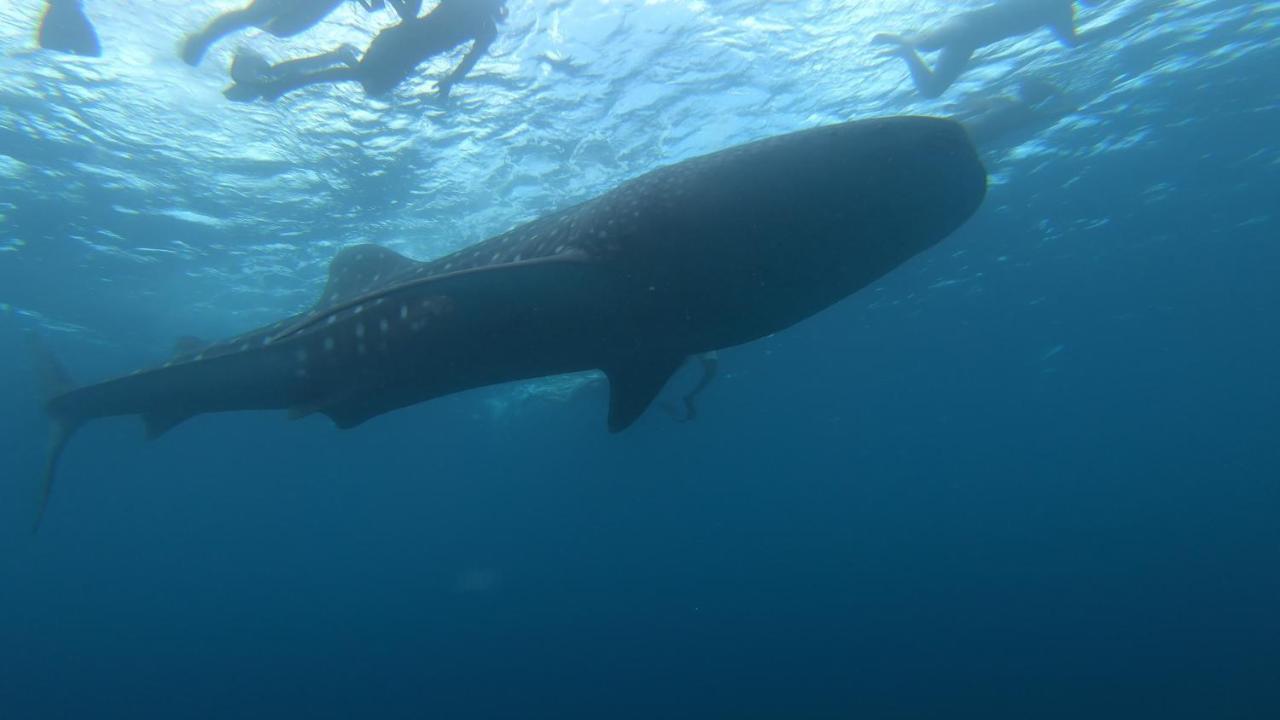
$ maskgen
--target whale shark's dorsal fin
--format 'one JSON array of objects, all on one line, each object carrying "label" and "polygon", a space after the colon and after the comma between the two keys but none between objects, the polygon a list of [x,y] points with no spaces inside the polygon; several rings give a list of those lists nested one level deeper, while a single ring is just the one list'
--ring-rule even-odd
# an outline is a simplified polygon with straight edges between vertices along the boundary
[{"label": "whale shark's dorsal fin", "polygon": [[363,244],[345,248],[337,254],[330,264],[327,285],[312,311],[322,311],[373,291],[386,284],[406,270],[417,267],[419,263],[384,247],[370,244]]},{"label": "whale shark's dorsal fin", "polygon": [[620,432],[630,426],[648,407],[669,379],[687,358],[682,354],[654,354],[629,358],[615,366],[603,368],[610,382],[610,399],[608,419],[609,432]]}]

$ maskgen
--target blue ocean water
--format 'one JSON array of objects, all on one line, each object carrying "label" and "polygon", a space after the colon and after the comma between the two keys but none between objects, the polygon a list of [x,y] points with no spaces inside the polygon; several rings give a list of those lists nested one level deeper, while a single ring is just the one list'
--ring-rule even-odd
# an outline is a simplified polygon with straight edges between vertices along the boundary
[{"label": "blue ocean water", "polygon": [[[1280,341],[1280,223],[1280,2],[1115,0],[1079,15],[1093,42],[1067,51],[1042,33],[989,48],[939,102],[918,100],[900,63],[879,58],[867,41],[875,31],[910,31],[982,2],[516,1],[491,55],[442,103],[429,90],[458,56],[441,59],[389,99],[365,99],[355,87],[311,88],[273,105],[230,104],[220,95],[232,50],[244,43],[276,59],[364,41],[392,18],[343,7],[325,24],[288,42],[255,32],[221,43],[197,71],[176,59],[180,37],[238,1],[86,0],[105,49],[101,60],[39,53],[32,38],[41,3],[0,6],[0,431],[0,718],[1019,718],[1280,717]],[[320,417],[288,423],[273,413],[201,416],[149,444],[132,418],[91,424],[69,449],[41,533],[28,534],[46,432],[21,334],[37,329],[83,382],[163,360],[177,336],[228,336],[299,310],[314,301],[337,248],[372,241],[422,259],[442,255],[659,166],[748,140],[852,118],[901,113],[963,114],[1031,77],[1059,88],[1062,111],[982,148],[993,184],[980,213],[951,238],[868,289],[788,331],[726,352],[696,421],[682,424],[653,409],[625,434],[605,433],[606,388],[593,376],[479,390],[430,402],[339,433]],[[686,369],[665,393],[669,401],[698,380]]]}]

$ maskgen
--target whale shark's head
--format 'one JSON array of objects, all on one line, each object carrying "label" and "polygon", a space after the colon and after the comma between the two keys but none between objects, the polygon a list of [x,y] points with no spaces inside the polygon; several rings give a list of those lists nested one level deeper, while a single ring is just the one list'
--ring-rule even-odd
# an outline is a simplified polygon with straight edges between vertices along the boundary
[{"label": "whale shark's head", "polygon": [[843,124],[815,133],[814,139],[800,138],[780,172],[790,173],[794,184],[805,187],[808,197],[797,210],[810,216],[811,236],[816,243],[843,246],[848,252],[844,256],[873,266],[879,258],[894,264],[933,245],[954,231],[972,215],[985,197],[987,174],[966,131],[954,120],[923,117],[898,117]]},{"label": "whale shark's head", "polygon": [[602,258],[661,316],[683,318],[668,330],[675,337],[696,337],[698,351],[733,345],[781,329],[857,291],[950,234],[970,217],[985,196],[986,174],[964,129],[952,120],[918,117],[897,117],[836,124],[774,137],[699,157],[653,171],[586,205],[575,220],[587,257]]},{"label": "whale shark's head", "polygon": [[986,173],[964,129],[955,121],[923,117],[895,117],[842,123],[775,137],[704,156],[654,173],[637,181],[636,189],[650,200],[653,222],[647,229],[648,244],[662,246],[665,265],[760,285],[830,283],[827,294],[853,291],[950,234],[974,212],[985,195]]}]

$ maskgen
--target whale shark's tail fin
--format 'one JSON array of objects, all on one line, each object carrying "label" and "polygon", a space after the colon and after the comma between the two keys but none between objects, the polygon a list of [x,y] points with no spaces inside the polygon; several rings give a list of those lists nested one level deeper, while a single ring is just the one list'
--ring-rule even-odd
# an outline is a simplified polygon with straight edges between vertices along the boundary
[{"label": "whale shark's tail fin", "polygon": [[76,388],[67,372],[35,333],[31,332],[27,336],[37,374],[37,378],[44,408],[50,419],[50,438],[41,478],[37,510],[32,530],[37,531],[49,499],[56,468],[65,445],[82,423],[80,419],[69,417],[52,409],[50,401]]}]

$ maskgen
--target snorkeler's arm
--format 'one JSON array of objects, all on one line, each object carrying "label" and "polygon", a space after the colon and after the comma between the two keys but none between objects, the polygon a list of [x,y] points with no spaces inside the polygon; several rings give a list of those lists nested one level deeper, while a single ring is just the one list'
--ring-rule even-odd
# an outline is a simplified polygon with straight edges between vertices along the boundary
[{"label": "snorkeler's arm", "polygon": [[495,39],[497,34],[495,26],[490,25],[487,31],[476,37],[472,46],[454,71],[438,83],[438,88],[442,94],[447,94],[450,88],[468,74],[478,61],[486,52]]}]

